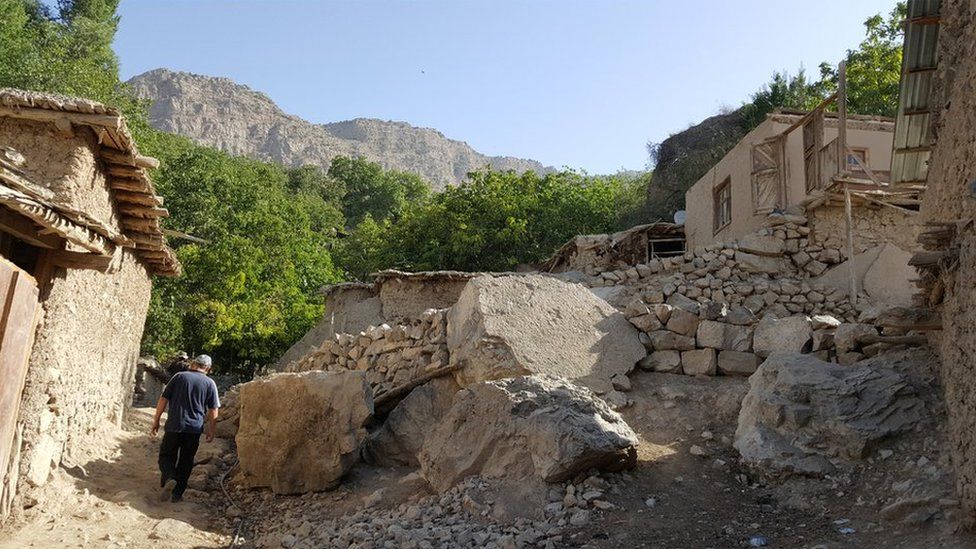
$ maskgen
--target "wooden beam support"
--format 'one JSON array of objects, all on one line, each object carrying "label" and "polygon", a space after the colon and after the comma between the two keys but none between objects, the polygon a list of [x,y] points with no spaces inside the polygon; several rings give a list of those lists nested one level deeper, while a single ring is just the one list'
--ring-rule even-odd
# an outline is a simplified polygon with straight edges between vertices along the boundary
[{"label": "wooden beam support", "polygon": [[118,205],[118,209],[122,214],[142,218],[162,218],[169,217],[168,209],[157,207],[136,206],[123,203]]},{"label": "wooden beam support", "polygon": [[74,252],[63,250],[52,250],[50,253],[50,260],[54,266],[72,269],[91,269],[101,272],[105,272],[110,269],[113,258],[111,255],[102,255],[98,254]]},{"label": "wooden beam support", "polygon": [[65,120],[71,123],[108,128],[116,131],[121,129],[122,119],[120,115],[106,114],[74,113],[40,108],[0,106],[0,116],[44,122],[56,123],[60,120]]},{"label": "wooden beam support", "polygon": [[150,206],[161,206],[163,203],[163,199],[155,195],[143,193],[119,190],[115,190],[114,197],[118,202],[120,202]]},{"label": "wooden beam support", "polygon": [[857,344],[868,345],[878,343],[885,343],[895,345],[924,345],[928,344],[927,336],[919,335],[888,336],[873,334],[868,334],[856,337]]},{"label": "wooden beam support", "polygon": [[123,165],[137,168],[152,169],[158,168],[159,164],[158,160],[154,158],[146,156],[132,156],[112,148],[102,147],[100,151],[101,156],[110,163]]},{"label": "wooden beam support", "polygon": [[9,209],[4,207],[0,207],[0,230],[34,246],[49,249],[57,249],[61,247],[63,243],[62,239],[56,235],[46,234],[41,234],[42,227],[30,219],[14,212]]}]

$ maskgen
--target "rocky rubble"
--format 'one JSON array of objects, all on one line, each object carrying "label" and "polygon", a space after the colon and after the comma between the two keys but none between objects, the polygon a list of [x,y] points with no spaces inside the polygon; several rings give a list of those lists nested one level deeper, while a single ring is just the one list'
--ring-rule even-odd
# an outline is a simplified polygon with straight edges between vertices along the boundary
[{"label": "rocky rubble", "polygon": [[482,548],[511,549],[519,547],[538,547],[551,548],[565,546],[571,531],[588,523],[606,510],[614,508],[606,499],[606,494],[618,492],[622,479],[591,474],[578,477],[570,482],[555,484],[543,492],[544,502],[537,510],[538,518],[507,518],[498,514],[499,498],[503,497],[496,480],[472,476],[441,494],[426,496],[388,508],[377,507],[375,497],[363,509],[331,520],[320,520],[315,513],[305,513],[292,517],[280,517],[254,544],[262,548],[372,547],[389,548]]}]

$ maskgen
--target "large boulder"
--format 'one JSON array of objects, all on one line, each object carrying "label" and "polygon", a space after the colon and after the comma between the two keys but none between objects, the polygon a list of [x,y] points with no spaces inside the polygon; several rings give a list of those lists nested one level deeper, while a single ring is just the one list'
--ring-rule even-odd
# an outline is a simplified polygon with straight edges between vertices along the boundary
[{"label": "large boulder", "polygon": [[419,465],[417,457],[427,435],[451,407],[455,396],[460,387],[452,377],[448,376],[431,380],[423,385],[414,389],[390,412],[382,426],[371,434],[365,445],[364,452],[366,459],[371,462],[384,465],[398,464],[415,466]]},{"label": "large boulder", "polygon": [[863,362],[855,366],[842,366],[819,360],[811,355],[777,353],[770,356],[750,378],[750,389],[743,401],[739,416],[734,445],[745,461],[770,473],[794,473],[813,476],[830,475],[842,462],[864,458],[884,439],[911,429],[924,417],[924,404],[909,381],[901,374],[883,365]]},{"label": "large boulder", "polygon": [[240,385],[240,423],[236,438],[239,460],[244,484],[253,487],[270,487],[276,494],[295,494],[332,489],[359,458],[361,444],[368,434],[364,426],[373,413],[372,393],[364,373],[356,371],[336,372],[311,371],[300,373],[281,373]]},{"label": "large boulder", "polygon": [[461,364],[455,377],[463,388],[479,382],[531,374],[548,374],[580,381],[602,394],[611,390],[610,379],[619,374],[628,374],[647,353],[637,336],[638,332],[621,313],[582,286],[539,275],[509,276],[498,277],[486,275],[471,279],[448,314],[447,341],[452,363]]},{"label": "large boulder", "polygon": [[419,459],[423,476],[437,491],[445,491],[471,474],[514,480],[560,482],[593,468],[612,471],[632,467],[636,462],[637,436],[618,414],[587,388],[566,380],[549,376],[534,375],[474,384],[456,394],[451,408],[425,438]]}]

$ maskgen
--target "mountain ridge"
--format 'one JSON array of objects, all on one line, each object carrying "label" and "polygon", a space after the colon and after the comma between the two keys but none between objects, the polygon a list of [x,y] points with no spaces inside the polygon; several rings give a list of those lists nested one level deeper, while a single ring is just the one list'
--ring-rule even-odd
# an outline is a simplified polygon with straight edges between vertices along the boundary
[{"label": "mountain ridge", "polygon": [[224,77],[216,77],[163,69],[149,71],[131,78],[127,83],[137,97],[150,101],[149,119],[154,128],[187,137],[198,143],[214,147],[228,153],[292,166],[315,164],[327,170],[333,158],[340,155],[366,158],[387,168],[415,173],[425,178],[436,189],[463,182],[468,172],[487,166],[500,170],[532,171],[543,173],[553,170],[536,161],[508,156],[490,156],[479,153],[463,141],[448,138],[436,129],[413,126],[407,122],[383,120],[363,117],[328,123],[313,123],[283,110],[266,94]]}]

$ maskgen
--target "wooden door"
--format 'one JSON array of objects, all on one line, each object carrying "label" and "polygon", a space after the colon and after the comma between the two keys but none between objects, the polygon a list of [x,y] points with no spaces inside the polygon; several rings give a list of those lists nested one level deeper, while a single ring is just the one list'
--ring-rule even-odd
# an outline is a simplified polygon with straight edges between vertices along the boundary
[{"label": "wooden door", "polygon": [[773,137],[754,146],[752,150],[752,185],[753,209],[755,213],[768,213],[781,204],[780,188],[781,168],[782,163],[779,140]]},{"label": "wooden door", "polygon": [[39,292],[35,280],[28,274],[0,257],[0,473],[1,479],[5,484],[6,479],[21,399],[39,311]]}]

